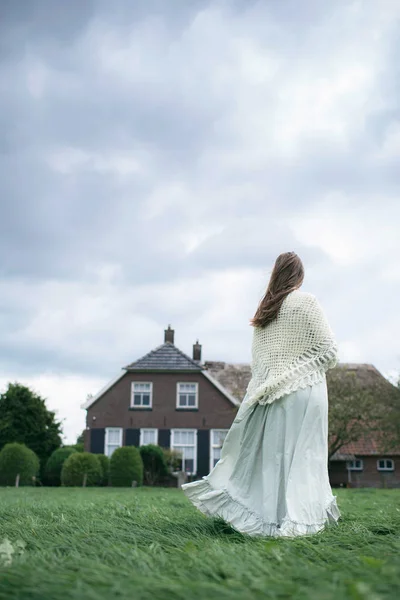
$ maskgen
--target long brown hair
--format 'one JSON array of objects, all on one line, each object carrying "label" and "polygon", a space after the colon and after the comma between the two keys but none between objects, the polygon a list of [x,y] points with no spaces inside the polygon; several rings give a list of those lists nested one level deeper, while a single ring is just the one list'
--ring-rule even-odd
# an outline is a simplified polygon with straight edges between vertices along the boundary
[{"label": "long brown hair", "polygon": [[296,253],[292,252],[280,254],[276,260],[270,279],[266,293],[260,302],[255,314],[250,323],[254,326],[259,327],[264,327],[275,319],[286,296],[292,291],[301,285],[304,279],[304,268],[301,260]]}]

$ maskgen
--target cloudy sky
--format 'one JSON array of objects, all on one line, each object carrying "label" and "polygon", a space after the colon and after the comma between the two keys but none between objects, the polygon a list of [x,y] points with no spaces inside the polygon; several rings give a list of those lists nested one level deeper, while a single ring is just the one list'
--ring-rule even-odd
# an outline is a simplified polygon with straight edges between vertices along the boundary
[{"label": "cloudy sky", "polygon": [[265,288],[276,255],[293,249],[302,257],[307,272],[303,288],[319,297],[338,339],[342,361],[374,363],[386,376],[400,368],[400,268],[399,264],[400,184],[400,3],[396,0],[277,1],[223,0],[71,0],[59,3],[53,0],[2,0],[0,14],[0,388],[10,381],[21,381],[45,396],[63,421],[67,441],[73,441],[84,426],[84,413],[79,406],[126,365],[163,342],[163,329],[170,323],[176,330],[176,345],[189,354],[197,337],[203,345],[203,359],[249,362],[251,333],[248,323]]}]

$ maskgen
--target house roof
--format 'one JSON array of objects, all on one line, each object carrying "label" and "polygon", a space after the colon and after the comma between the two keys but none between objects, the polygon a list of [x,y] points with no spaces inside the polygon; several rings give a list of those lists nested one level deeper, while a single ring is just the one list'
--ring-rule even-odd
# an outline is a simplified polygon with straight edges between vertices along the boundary
[{"label": "house roof", "polygon": [[170,342],[166,342],[136,361],[124,368],[128,371],[202,371],[203,367],[180,350],[175,345]]},{"label": "house roof", "polygon": [[[241,402],[245,395],[247,387],[251,377],[251,368],[249,364],[232,364],[219,361],[208,361],[203,364],[208,372],[220,382],[237,400]],[[358,385],[361,389],[374,388],[379,398],[384,398],[384,392],[395,393],[395,388],[373,365],[369,364],[345,363],[340,363],[334,370],[327,372],[327,380],[328,388],[333,372],[350,371],[354,372]],[[382,451],[379,451],[379,441],[375,434],[374,439],[366,436],[356,442],[344,445],[333,457],[336,460],[352,460],[355,456],[382,455]],[[389,453],[392,455],[400,455],[400,448],[395,448]]]},{"label": "house roof", "polygon": [[342,446],[332,457],[333,460],[351,460],[345,456],[351,455],[354,459],[357,456],[400,456],[400,446],[394,447],[392,449],[385,451],[381,450],[385,447],[381,444],[379,444],[379,434],[373,437],[366,435],[355,442],[351,442]]},{"label": "house roof", "polygon": [[395,386],[386,379],[374,365],[365,363],[339,363],[336,368],[327,372],[327,382],[329,387],[330,378],[340,371],[353,372],[356,378],[357,384],[361,389],[373,388],[382,392],[387,392],[392,393],[396,390]]},{"label": "house roof", "polygon": [[240,402],[242,401],[245,395],[247,387],[251,378],[251,369],[250,364],[242,363],[233,364],[220,361],[206,361],[204,364],[205,369],[216,379]]},{"label": "house roof", "polygon": [[[245,397],[246,390],[251,378],[251,367],[249,363],[235,364],[218,361],[208,361],[204,363],[204,367],[217,379],[240,401]],[[340,363],[335,369],[327,371],[327,383],[329,389],[329,383],[334,371],[353,371],[357,379],[357,384],[362,388],[368,388],[373,387],[382,391],[393,391],[395,388],[373,365],[360,363]]]}]

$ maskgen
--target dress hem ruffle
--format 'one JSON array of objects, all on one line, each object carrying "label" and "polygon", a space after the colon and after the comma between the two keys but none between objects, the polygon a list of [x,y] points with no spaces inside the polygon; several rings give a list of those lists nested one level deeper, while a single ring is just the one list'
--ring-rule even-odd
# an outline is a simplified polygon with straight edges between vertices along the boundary
[{"label": "dress hem ruffle", "polygon": [[283,537],[292,537],[315,534],[323,530],[328,522],[336,524],[340,516],[335,495],[325,508],[325,518],[319,522],[309,523],[301,523],[285,518],[279,523],[266,522],[261,516],[247,507],[237,499],[233,498],[227,489],[214,489],[208,480],[207,475],[200,480],[182,485],[182,489],[191,502],[204,514],[210,517],[220,517],[238,531],[252,536]]}]

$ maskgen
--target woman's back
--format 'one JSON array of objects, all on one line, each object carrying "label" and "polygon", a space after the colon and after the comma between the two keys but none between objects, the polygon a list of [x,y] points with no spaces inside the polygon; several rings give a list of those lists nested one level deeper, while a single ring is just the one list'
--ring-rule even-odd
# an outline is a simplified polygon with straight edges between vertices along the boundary
[{"label": "woman's back", "polygon": [[260,401],[264,395],[264,401],[269,403],[299,387],[303,387],[321,381],[326,370],[336,364],[337,347],[333,335],[322,310],[315,296],[306,292],[295,290],[286,295],[276,318],[265,327],[254,327],[252,346],[252,378],[247,389],[247,402]]}]

